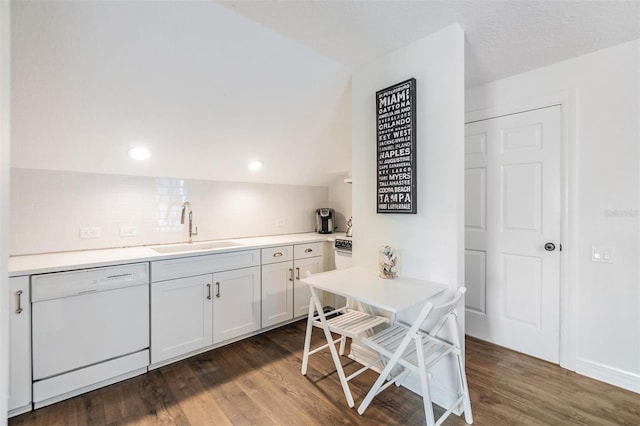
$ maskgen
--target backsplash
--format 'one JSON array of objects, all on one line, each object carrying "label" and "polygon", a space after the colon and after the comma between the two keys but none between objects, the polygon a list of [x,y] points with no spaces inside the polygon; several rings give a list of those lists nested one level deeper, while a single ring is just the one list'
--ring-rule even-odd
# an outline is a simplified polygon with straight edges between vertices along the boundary
[{"label": "backsplash", "polygon": [[[13,168],[11,172],[10,219],[10,237],[9,250],[12,255],[183,242],[188,238],[187,225],[180,225],[181,205],[188,200],[193,206],[193,225],[198,227],[198,235],[192,238],[196,241],[305,232],[312,232],[315,227],[314,213],[316,208],[328,206],[328,187],[265,184],[131,176]],[[100,238],[80,239],[80,228],[99,228]],[[121,226],[135,231],[136,236],[121,236]]]}]

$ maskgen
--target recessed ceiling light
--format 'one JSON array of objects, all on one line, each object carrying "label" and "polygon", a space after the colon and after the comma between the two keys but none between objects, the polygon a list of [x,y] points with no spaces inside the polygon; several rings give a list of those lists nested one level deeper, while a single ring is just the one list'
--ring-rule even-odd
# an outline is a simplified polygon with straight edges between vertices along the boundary
[{"label": "recessed ceiling light", "polygon": [[138,147],[133,147],[128,150],[128,155],[133,159],[139,161],[143,161],[149,159],[151,156],[151,152],[148,148],[140,146],[136,146]]},{"label": "recessed ceiling light", "polygon": [[256,171],[262,168],[263,164],[263,162],[259,160],[256,160],[249,163],[248,168],[253,171]]}]

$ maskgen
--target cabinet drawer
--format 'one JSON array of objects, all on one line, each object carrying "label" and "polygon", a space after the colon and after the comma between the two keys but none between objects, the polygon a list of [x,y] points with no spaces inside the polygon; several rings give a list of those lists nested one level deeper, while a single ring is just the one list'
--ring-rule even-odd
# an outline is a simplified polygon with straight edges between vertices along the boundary
[{"label": "cabinet drawer", "polygon": [[265,248],[261,250],[261,260],[262,264],[267,264],[280,262],[289,261],[293,259],[293,246],[278,246],[280,247]]},{"label": "cabinet drawer", "polygon": [[227,253],[188,257],[159,261],[151,262],[151,276],[152,282],[164,281],[166,280],[222,271],[231,270],[260,265],[260,249],[251,250]]},{"label": "cabinet drawer", "polygon": [[294,258],[299,259],[320,256],[322,255],[322,242],[317,242],[315,243],[300,244],[294,246]]}]

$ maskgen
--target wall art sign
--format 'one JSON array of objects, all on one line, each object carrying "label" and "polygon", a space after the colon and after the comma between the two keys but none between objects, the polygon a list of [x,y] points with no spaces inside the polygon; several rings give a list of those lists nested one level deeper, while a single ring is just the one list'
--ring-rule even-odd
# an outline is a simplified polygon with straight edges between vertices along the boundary
[{"label": "wall art sign", "polygon": [[376,92],[377,158],[377,213],[406,213],[413,214],[417,213],[416,182],[416,80],[413,78]]}]

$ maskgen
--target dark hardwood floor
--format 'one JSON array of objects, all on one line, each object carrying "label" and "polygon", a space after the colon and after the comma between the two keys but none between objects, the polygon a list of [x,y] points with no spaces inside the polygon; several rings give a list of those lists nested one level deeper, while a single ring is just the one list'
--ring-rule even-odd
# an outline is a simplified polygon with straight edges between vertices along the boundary
[{"label": "dark hardwood floor", "polygon": [[[348,408],[328,351],[312,356],[307,377],[300,374],[305,321],[301,321],[152,371],[147,374],[9,419],[9,425],[201,425],[250,424],[263,425],[400,424],[404,425],[425,424],[421,398],[406,389],[393,386],[377,397],[362,417]],[[581,376],[551,364],[471,338],[467,338],[467,372],[475,425],[640,425],[640,395]],[[350,382],[357,407],[376,377],[374,372],[368,372]],[[465,425],[464,419],[451,415],[444,425]],[[344,357],[347,374],[357,366]],[[316,331],[313,338],[318,342],[322,334]]]}]

